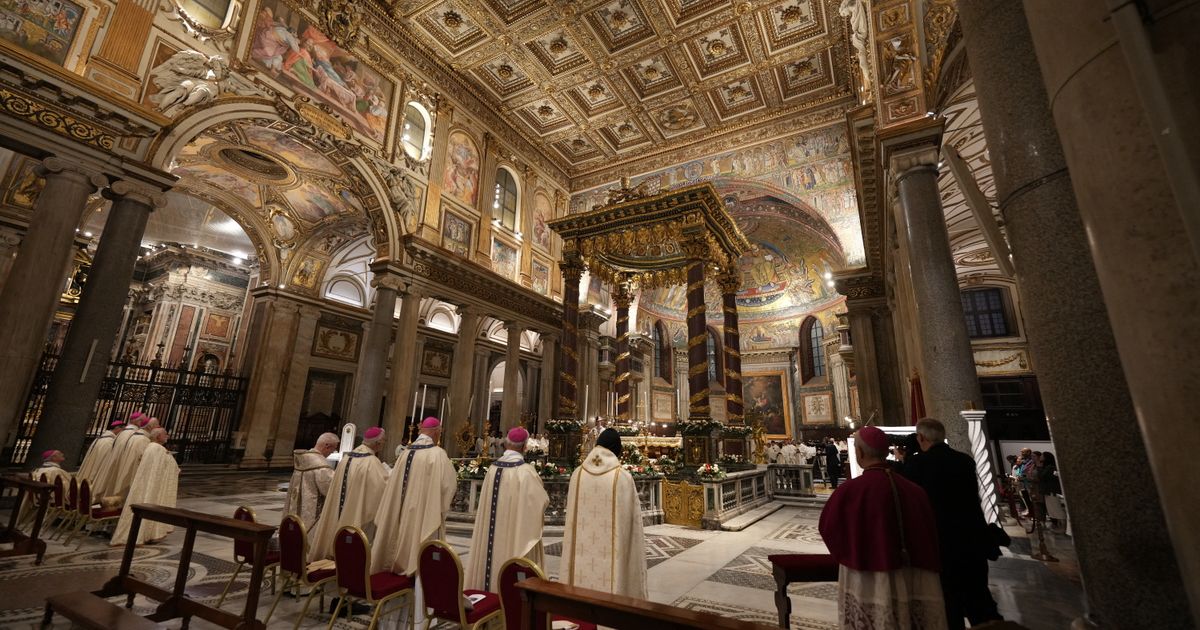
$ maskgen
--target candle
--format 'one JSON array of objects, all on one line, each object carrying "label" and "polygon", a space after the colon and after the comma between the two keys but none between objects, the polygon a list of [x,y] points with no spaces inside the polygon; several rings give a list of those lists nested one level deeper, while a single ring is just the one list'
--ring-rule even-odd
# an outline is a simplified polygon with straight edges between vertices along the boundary
[{"label": "candle", "polygon": [[583,417],[586,418],[587,416],[587,407],[589,391],[589,386],[585,384],[585,392],[583,410]]},{"label": "candle", "polygon": [[410,417],[415,420],[416,416],[417,404],[417,398],[418,392],[414,389],[413,396],[412,411]]},{"label": "candle", "polygon": [[439,419],[443,418],[446,416],[444,415],[446,399],[443,397],[441,401],[439,412]]},{"label": "candle", "polygon": [[425,412],[426,407],[425,406],[427,390],[427,383],[422,388],[420,412],[423,415]]}]

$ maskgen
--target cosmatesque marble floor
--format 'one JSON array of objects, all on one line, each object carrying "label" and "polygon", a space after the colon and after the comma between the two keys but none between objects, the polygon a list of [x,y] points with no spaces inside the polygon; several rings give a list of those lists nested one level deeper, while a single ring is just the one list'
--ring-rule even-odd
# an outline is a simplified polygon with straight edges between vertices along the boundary
[{"label": "cosmatesque marble floor", "polygon": [[[767,556],[774,553],[825,553],[817,527],[818,509],[785,507],[741,532],[701,531],[666,524],[646,528],[649,596],[652,600],[775,626],[774,584]],[[1031,559],[1029,539],[1015,536],[1019,529],[1013,526],[1014,544],[1001,559],[991,564],[990,586],[1004,616],[1034,630],[1066,628],[1072,619],[1082,614],[1082,593],[1072,545],[1068,537],[1052,534],[1047,544],[1060,563],[1044,563]],[[0,628],[39,628],[44,598],[57,592],[96,589],[119,568],[122,547],[110,547],[102,534],[67,547],[52,540],[44,564],[35,568],[31,558],[0,559]],[[283,495],[278,489],[288,476],[272,474],[221,474],[204,478],[185,476],[180,481],[179,507],[229,516],[238,505],[253,506],[260,521],[274,524],[280,520]],[[187,580],[190,595],[214,604],[235,569],[230,540],[199,534]],[[793,609],[791,628],[806,629],[836,628],[836,583],[792,585]],[[182,536],[178,531],[162,543],[138,548],[134,572],[169,589],[174,576]],[[270,623],[271,629],[293,626],[304,601],[284,596]],[[230,612],[242,610],[247,577],[243,571],[222,606]],[[545,570],[553,577],[558,569],[562,539],[547,537]],[[300,626],[306,628],[325,628],[329,615],[316,612],[316,602]],[[452,533],[448,540],[465,559],[469,539]],[[344,629],[365,627],[369,617],[361,616],[336,624]],[[148,614],[154,604],[139,597],[134,610]],[[267,588],[260,604],[260,619],[273,601]],[[193,620],[191,628],[212,627],[202,620]],[[58,618],[54,628],[71,627]]]}]

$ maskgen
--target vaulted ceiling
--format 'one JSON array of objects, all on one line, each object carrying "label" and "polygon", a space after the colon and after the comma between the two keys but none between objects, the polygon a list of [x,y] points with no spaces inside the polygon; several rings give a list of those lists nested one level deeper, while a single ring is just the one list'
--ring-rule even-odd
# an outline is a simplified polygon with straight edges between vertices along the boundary
[{"label": "vaulted ceiling", "polygon": [[839,0],[782,0],[774,2],[727,0],[601,0],[579,1],[519,0],[399,0],[395,12],[404,27],[494,101],[500,111],[575,176],[624,160],[704,142],[714,136],[841,103],[854,104],[848,67],[849,44],[845,19],[838,15]]}]

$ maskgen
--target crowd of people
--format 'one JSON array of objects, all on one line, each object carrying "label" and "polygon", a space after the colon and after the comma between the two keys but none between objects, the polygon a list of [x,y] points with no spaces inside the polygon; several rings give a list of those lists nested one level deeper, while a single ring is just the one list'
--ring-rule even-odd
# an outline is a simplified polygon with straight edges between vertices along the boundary
[{"label": "crowd of people", "polygon": [[831,487],[836,488],[840,478],[845,478],[848,459],[847,441],[828,437],[820,441],[777,440],[769,442],[765,450],[767,463],[790,465],[813,465],[813,478],[823,478]]}]

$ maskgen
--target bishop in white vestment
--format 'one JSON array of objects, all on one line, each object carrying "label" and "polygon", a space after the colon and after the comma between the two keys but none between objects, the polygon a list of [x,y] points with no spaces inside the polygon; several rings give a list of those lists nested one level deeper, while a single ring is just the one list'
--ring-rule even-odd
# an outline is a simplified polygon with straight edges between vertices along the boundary
[{"label": "bishop in white vestment", "polygon": [[621,447],[620,436],[610,427],[600,434],[594,447],[572,475],[568,493],[562,557],[559,574],[565,584],[643,599],[647,597],[645,547],[641,509],[634,481],[630,473],[622,468],[620,460]]},{"label": "bishop in white vestment", "polygon": [[117,420],[110,423],[110,428],[103,433],[90,445],[76,474],[76,479],[86,479],[92,482],[100,477],[98,473],[107,470],[106,463],[115,443],[117,436],[123,429],[125,425],[124,421]]},{"label": "bishop in white vestment", "polygon": [[114,431],[116,436],[110,448],[108,456],[88,480],[89,480],[93,496],[98,498],[112,494],[105,492],[110,486],[119,466],[122,451],[125,450],[126,445],[137,433],[140,427],[139,423],[149,417],[139,411],[134,411],[120,431]]},{"label": "bishop in white vestment", "polygon": [[540,565],[543,561],[542,535],[544,516],[549,498],[540,477],[533,467],[525,463],[524,454],[529,435],[525,428],[515,427],[508,432],[503,455],[492,463],[483,481],[478,512],[475,520],[465,575],[465,588],[495,592],[498,587],[498,580],[501,566],[512,558],[524,557]]},{"label": "bishop in white vestment", "polygon": [[444,521],[456,489],[457,479],[456,472],[444,449],[437,445],[442,429],[439,419],[429,417],[422,422],[419,437],[400,454],[379,505],[376,519],[378,526],[377,535],[372,543],[371,572],[390,571],[401,574],[411,575],[415,573],[420,546],[426,541],[442,537]]},{"label": "bishop in white vestment", "polygon": [[[65,459],[64,453],[57,450],[49,450],[42,453],[42,464],[30,473],[30,477],[35,481],[41,481],[42,476],[46,476],[46,483],[54,485],[56,479],[62,478],[62,485],[65,493],[69,486],[72,474],[61,467]],[[36,506],[32,495],[27,494],[21,506],[18,518],[18,527],[23,528],[31,524],[36,514]]]},{"label": "bishop in white vestment", "polygon": [[329,489],[331,495],[324,503],[314,531],[309,535],[310,549],[309,562],[333,558],[333,539],[341,528],[347,526],[359,527],[372,540],[376,511],[388,478],[388,468],[377,455],[383,448],[386,438],[384,430],[379,427],[370,427],[364,434],[363,443],[351,451],[344,453],[334,473]]},{"label": "bishop in white vestment", "polygon": [[128,492],[144,451],[151,442],[149,433],[160,426],[157,418],[142,416],[138,421],[139,426],[132,431],[125,430],[118,436],[114,446],[113,461],[110,465],[106,480],[91,493],[98,502],[102,497],[113,496],[125,497]]},{"label": "bishop in white vestment", "polygon": [[[155,428],[150,433],[150,440],[140,455],[137,469],[110,544],[115,546],[127,543],[133,518],[132,504],[155,504],[166,507],[176,507],[179,467],[173,455],[165,446],[170,436],[161,428]],[[173,526],[143,518],[134,545],[159,541],[173,531]]]},{"label": "bishop in white vestment", "polygon": [[283,513],[296,515],[304,525],[306,531],[311,531],[321,512],[335,471],[326,458],[338,449],[340,440],[334,433],[324,433],[318,439],[312,449],[294,451],[294,469],[285,501]]}]

